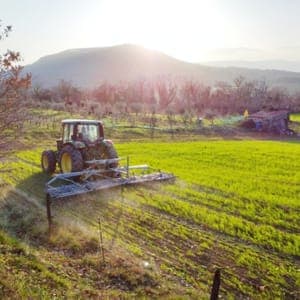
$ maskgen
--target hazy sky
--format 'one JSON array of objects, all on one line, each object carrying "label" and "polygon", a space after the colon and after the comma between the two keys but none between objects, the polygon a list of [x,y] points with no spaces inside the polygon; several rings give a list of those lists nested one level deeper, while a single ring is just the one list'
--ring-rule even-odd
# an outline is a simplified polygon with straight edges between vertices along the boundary
[{"label": "hazy sky", "polygon": [[[300,59],[300,0],[175,0],[171,1],[165,0],[123,0],[50,0],[0,0],[0,18],[4,24],[13,25],[13,31],[8,39],[4,42],[0,42],[0,54],[9,49],[21,51],[24,58],[24,63],[30,63],[45,55],[72,48],[98,47],[126,43],[132,43],[139,44],[152,49],[156,49],[181,59],[189,61],[202,61],[208,59]],[[243,48],[228,51],[227,48]]]}]

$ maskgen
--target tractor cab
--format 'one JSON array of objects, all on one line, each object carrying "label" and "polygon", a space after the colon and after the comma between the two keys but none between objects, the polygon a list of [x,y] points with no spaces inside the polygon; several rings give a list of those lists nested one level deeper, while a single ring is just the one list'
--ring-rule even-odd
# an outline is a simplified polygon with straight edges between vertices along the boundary
[{"label": "tractor cab", "polygon": [[62,147],[62,146],[68,143],[83,142],[86,146],[92,145],[96,142],[104,139],[104,133],[103,126],[102,122],[96,120],[68,119],[62,121],[62,135],[61,139],[57,141],[57,147],[59,151]]}]

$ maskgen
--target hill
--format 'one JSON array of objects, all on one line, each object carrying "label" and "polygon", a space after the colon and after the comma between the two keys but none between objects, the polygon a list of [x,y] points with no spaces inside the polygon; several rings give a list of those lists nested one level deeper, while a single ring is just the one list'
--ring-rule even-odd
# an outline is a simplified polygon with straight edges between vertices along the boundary
[{"label": "hill", "polygon": [[278,60],[216,60],[218,61],[213,61],[203,62],[204,65],[218,67],[231,67],[248,68],[266,70],[279,70],[296,72],[300,72],[300,61]]},{"label": "hill", "polygon": [[206,84],[213,84],[218,81],[226,81],[230,82],[235,78],[241,75],[251,80],[265,80],[270,85],[284,87],[294,92],[299,87],[300,81],[300,73],[275,70],[263,70],[232,67],[212,67],[178,60],[161,52],[149,50],[139,46],[126,44],[117,46],[98,48],[74,49],[43,57],[36,62],[25,67],[25,72],[32,72],[34,84],[41,84],[46,87],[55,85],[62,79],[73,82],[76,85],[82,87],[94,87],[102,81],[116,82],[121,80],[125,81],[143,78],[154,78],[160,76],[169,76],[180,78],[196,79]]}]

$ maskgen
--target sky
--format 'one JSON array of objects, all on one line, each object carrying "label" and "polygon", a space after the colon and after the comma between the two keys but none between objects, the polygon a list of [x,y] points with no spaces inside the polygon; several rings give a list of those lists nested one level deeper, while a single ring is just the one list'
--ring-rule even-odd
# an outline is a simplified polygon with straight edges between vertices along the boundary
[{"label": "sky", "polygon": [[300,60],[300,0],[158,0],[50,0],[0,0],[0,19],[4,25],[13,25],[13,31],[6,40],[0,42],[0,54],[8,49],[20,51],[24,60],[24,64],[32,63],[43,56],[74,48],[100,47],[128,43],[137,44],[151,49],[158,50],[175,57],[186,61],[195,62],[210,60],[252,60],[271,59]]}]

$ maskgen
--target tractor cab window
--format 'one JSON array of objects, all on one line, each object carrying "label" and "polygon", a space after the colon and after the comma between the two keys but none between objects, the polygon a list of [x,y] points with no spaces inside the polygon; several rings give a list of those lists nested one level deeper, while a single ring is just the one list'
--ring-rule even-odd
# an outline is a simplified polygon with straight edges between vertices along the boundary
[{"label": "tractor cab window", "polygon": [[73,132],[74,128],[74,125],[72,124],[64,124],[63,129],[63,143],[69,142],[73,140],[74,140]]},{"label": "tractor cab window", "polygon": [[99,137],[98,124],[79,124],[77,128],[78,134],[78,139],[81,140],[89,142],[95,142]]}]

